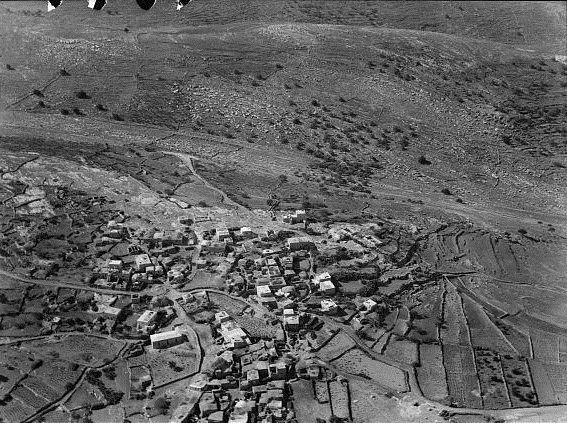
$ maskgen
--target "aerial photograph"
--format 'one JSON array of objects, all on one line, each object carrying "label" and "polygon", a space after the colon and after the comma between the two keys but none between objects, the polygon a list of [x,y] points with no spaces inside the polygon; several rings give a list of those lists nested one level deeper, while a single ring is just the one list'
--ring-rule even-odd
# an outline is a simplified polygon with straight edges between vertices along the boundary
[{"label": "aerial photograph", "polygon": [[40,1],[0,1],[0,423],[567,423],[567,1],[199,0],[44,0]]}]

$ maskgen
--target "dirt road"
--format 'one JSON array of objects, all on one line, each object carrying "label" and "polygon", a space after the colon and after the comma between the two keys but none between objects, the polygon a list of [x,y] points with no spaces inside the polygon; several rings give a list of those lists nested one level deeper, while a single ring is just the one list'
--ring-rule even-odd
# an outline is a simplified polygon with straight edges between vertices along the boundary
[{"label": "dirt road", "polygon": [[174,155],[182,159],[182,160],[188,167],[194,176],[200,181],[208,188],[218,193],[221,197],[221,203],[228,208],[235,209],[242,212],[248,214],[250,211],[243,206],[230,199],[226,193],[218,188],[214,186],[196,172],[192,161],[199,158],[185,153],[180,153],[170,152],[164,151],[164,153]]}]

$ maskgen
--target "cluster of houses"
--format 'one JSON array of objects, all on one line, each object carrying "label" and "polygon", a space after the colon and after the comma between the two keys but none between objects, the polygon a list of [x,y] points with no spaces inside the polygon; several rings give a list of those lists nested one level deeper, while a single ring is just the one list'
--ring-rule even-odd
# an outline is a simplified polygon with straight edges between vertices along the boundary
[{"label": "cluster of houses", "polygon": [[215,314],[215,326],[223,341],[222,348],[210,365],[189,388],[203,393],[191,413],[208,423],[226,422],[237,423],[265,423],[285,420],[288,416],[291,408],[288,403],[290,390],[287,382],[294,374],[294,362],[292,358],[283,355],[278,342],[273,340],[261,340],[254,342],[246,334],[225,311],[220,311]]},{"label": "cluster of houses", "polygon": [[[101,288],[119,290],[140,291],[150,284],[162,283],[167,279],[174,282],[182,282],[191,270],[191,254],[197,243],[197,236],[192,230],[178,231],[151,231],[147,233],[139,233],[123,223],[115,221],[109,221],[103,233],[95,242],[95,247],[104,257],[93,270],[91,279],[93,286]],[[112,249],[118,244],[127,245],[127,251],[121,251],[121,256],[115,256]]]}]

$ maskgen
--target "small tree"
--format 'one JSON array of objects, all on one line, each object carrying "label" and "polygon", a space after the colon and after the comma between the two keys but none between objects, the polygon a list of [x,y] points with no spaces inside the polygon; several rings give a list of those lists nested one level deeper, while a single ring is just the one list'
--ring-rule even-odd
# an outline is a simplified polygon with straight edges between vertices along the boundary
[{"label": "small tree", "polygon": [[76,93],[76,97],[80,99],[88,99],[92,98],[83,90],[81,90]]},{"label": "small tree", "polygon": [[169,402],[163,397],[158,397],[154,402],[154,407],[159,413],[163,415],[167,414],[167,413],[169,406]]},{"label": "small tree", "polygon": [[421,155],[418,159],[418,163],[424,165],[429,165],[432,163],[423,155]]}]

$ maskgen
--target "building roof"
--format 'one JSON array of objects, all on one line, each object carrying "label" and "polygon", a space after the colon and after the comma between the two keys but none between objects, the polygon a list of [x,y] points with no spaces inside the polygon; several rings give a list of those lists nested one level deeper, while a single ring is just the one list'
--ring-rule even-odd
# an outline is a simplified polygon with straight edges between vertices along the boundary
[{"label": "building roof", "polygon": [[331,276],[329,272],[324,272],[320,274],[315,276],[313,280],[313,283],[317,284],[323,281],[327,280],[331,280]]},{"label": "building roof", "polygon": [[149,323],[157,314],[157,312],[152,310],[145,310],[144,312],[137,320],[138,323]]},{"label": "building roof", "polygon": [[322,291],[335,289],[335,287],[331,280],[323,280],[319,285],[319,289]]},{"label": "building roof", "polygon": [[179,337],[183,336],[181,333],[176,330],[172,330],[174,331],[169,331],[150,335],[150,339],[152,343],[161,341],[166,340],[179,338]]},{"label": "building roof", "polygon": [[313,239],[311,237],[305,236],[300,236],[298,237],[292,237],[287,239],[288,244],[297,243],[314,243]]}]

